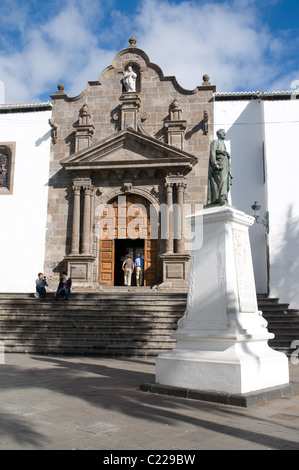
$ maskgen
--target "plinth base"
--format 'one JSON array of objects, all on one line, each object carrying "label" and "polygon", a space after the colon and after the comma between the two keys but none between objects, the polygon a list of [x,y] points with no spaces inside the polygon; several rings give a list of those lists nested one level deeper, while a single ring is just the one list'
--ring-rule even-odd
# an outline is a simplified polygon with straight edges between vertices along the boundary
[{"label": "plinth base", "polygon": [[267,388],[281,386],[289,383],[288,359],[284,354],[271,349],[265,340],[245,341],[232,343],[225,348],[221,342],[211,338],[203,341],[196,337],[195,345],[197,349],[192,349],[192,342],[189,338],[190,350],[180,349],[181,337],[178,345],[174,350],[159,354],[156,363],[156,384],[174,386],[197,390],[212,390],[217,393],[242,394],[262,390]]},{"label": "plinth base", "polygon": [[295,382],[292,382],[285,385],[264,389],[257,392],[251,392],[244,394],[231,394],[224,392],[218,392],[206,390],[191,390],[187,388],[170,386],[166,385],[145,383],[140,385],[140,390],[144,392],[149,392],[157,394],[172,396],[196,400],[248,408],[264,403],[287,397],[299,392],[299,383]]}]

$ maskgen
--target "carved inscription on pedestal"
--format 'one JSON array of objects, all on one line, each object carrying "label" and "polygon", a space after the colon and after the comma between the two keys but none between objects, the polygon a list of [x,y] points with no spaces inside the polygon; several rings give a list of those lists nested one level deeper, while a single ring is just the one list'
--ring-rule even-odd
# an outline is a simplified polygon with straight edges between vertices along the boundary
[{"label": "carved inscription on pedestal", "polygon": [[76,280],[87,281],[88,266],[87,263],[70,263],[70,275],[73,280]]},{"label": "carved inscription on pedestal", "polygon": [[235,266],[236,272],[239,303],[239,308],[241,312],[254,312],[257,310],[257,306],[255,284],[252,262],[251,250],[248,233],[241,230],[233,229],[233,240],[234,246]]}]

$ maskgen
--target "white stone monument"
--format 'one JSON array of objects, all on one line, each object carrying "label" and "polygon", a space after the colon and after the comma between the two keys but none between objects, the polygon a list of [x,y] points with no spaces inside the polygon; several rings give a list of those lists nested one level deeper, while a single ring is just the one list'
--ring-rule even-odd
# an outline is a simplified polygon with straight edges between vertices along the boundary
[{"label": "white stone monument", "polygon": [[202,244],[197,244],[192,251],[187,309],[184,316],[179,322],[177,332],[173,335],[177,341],[176,347],[171,351],[160,354],[157,359],[156,368],[156,384],[185,388],[195,390],[211,391],[232,394],[244,394],[282,385],[289,384],[288,358],[284,355],[270,348],[267,341],[275,336],[267,331],[267,323],[258,309],[248,229],[252,224],[254,219],[230,206],[219,206],[206,209],[191,216],[197,230],[202,229]]}]

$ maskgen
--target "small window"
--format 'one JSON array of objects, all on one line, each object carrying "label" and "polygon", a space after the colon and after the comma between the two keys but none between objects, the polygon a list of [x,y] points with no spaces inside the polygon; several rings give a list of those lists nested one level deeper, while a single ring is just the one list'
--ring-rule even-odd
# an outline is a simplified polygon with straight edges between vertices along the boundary
[{"label": "small window", "polygon": [[6,143],[0,144],[0,195],[7,195],[13,193],[13,182],[15,159],[15,143]]}]

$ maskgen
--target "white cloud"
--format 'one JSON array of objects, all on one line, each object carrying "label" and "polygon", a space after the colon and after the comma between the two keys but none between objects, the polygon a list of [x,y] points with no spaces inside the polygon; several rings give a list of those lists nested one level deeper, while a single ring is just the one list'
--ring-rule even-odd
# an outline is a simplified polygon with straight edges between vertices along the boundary
[{"label": "white cloud", "polygon": [[219,91],[230,91],[240,88],[246,89],[250,88],[255,89],[258,84],[268,82],[274,72],[274,67],[267,60],[268,51],[274,47],[277,51],[277,42],[266,29],[258,22],[257,13],[252,2],[226,2],[219,4],[210,1],[200,2],[185,2],[177,5],[153,0],[145,0],[142,10],[138,18],[138,28],[140,39],[140,46],[146,50],[152,60],[161,65],[165,74],[175,75],[182,86],[192,89],[201,84],[203,74],[208,73],[213,84],[216,84]]},{"label": "white cloud", "polygon": [[[0,77],[6,84],[6,102],[10,103],[32,101],[38,101],[39,97],[46,92],[50,94],[55,93],[57,84],[61,81],[65,81],[68,87],[65,91],[71,96],[80,93],[88,80],[95,80],[99,77],[101,70],[107,66],[107,60],[111,62],[113,54],[109,51],[98,48],[96,35],[90,31],[90,17],[92,13],[89,1],[89,10],[84,7],[85,2],[69,2],[69,4],[44,24],[39,24],[29,30],[26,34],[22,50],[6,55],[0,55]],[[98,9],[93,9],[94,14]]]},{"label": "white cloud", "polygon": [[[203,74],[209,74],[212,83],[217,86],[217,91],[233,91],[238,89],[265,90],[271,88],[271,83],[283,84],[280,59],[284,49],[283,38],[275,38],[259,18],[255,0],[228,0],[220,3],[212,0],[177,2],[162,0],[140,0],[132,12],[125,2],[97,0],[68,0],[62,8],[58,0],[37,3],[42,6],[34,18],[30,15],[29,2],[21,9],[17,10],[18,0],[2,0],[7,9],[11,1],[15,12],[9,16],[8,28],[17,28],[18,43],[13,47],[7,41],[0,52],[0,79],[5,83],[6,101],[12,103],[48,99],[49,94],[55,93],[58,83],[62,81],[69,96],[75,96],[83,91],[88,80],[97,80],[103,70],[111,63],[119,45],[126,47],[130,36],[135,35],[138,41],[137,46],[144,50],[152,61],[162,68],[164,75],[175,75],[181,86],[190,90],[201,84]],[[17,20],[13,26],[13,16]]]}]

